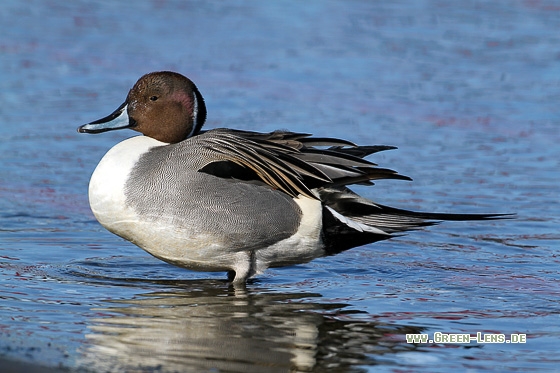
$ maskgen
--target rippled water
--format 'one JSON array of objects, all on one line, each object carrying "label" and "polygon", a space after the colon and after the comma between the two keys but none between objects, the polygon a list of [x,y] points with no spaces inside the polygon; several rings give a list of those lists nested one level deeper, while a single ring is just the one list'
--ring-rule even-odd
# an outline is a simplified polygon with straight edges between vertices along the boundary
[{"label": "rippled water", "polygon": [[[260,372],[265,371],[447,371],[451,369],[534,371],[553,371],[560,361],[559,202],[560,1],[517,1],[280,2],[110,1],[3,1],[0,7],[0,88],[0,365],[3,371],[23,365],[27,369],[53,367],[98,371]],[[358,143],[396,145],[400,149],[375,155],[371,160],[415,178],[415,182],[381,181],[374,187],[356,187],[361,194],[388,205],[432,211],[479,212],[516,212],[517,220],[445,224],[299,266],[271,270],[250,283],[245,293],[228,289],[224,274],[194,273],[167,265],[101,228],[89,212],[86,185],[95,166],[107,149],[133,133],[127,132],[89,136],[76,134],[76,126],[111,113],[124,99],[129,87],[144,73],[167,68],[192,77],[205,97],[210,112],[207,128],[226,127],[264,131],[281,128],[349,139]],[[406,333],[527,334],[525,344],[407,344]]]}]

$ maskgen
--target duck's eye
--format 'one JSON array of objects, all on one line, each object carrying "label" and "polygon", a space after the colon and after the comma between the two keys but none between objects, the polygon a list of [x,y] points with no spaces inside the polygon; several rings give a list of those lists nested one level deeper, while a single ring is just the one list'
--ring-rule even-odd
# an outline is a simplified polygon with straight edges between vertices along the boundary
[{"label": "duck's eye", "polygon": [[158,98],[158,96],[154,96],[156,95],[150,97],[151,102],[152,101],[156,101]]}]

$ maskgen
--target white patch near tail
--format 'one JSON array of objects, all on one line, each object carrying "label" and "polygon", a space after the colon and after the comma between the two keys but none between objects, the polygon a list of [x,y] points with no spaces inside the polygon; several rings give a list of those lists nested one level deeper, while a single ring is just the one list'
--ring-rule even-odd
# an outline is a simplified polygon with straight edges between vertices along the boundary
[{"label": "white patch near tail", "polygon": [[367,232],[386,235],[389,235],[389,233],[377,228],[364,224],[355,221],[349,218],[344,216],[333,209],[327,206],[326,207],[332,214],[335,218],[349,227],[358,231],[359,232]]},{"label": "white patch near tail", "polygon": [[268,247],[260,249],[255,252],[256,266],[256,274],[262,273],[267,268],[305,263],[317,258],[325,255],[324,246],[321,236],[322,230],[322,208],[321,201],[300,195],[293,200],[297,203],[301,211],[301,218],[300,225],[297,231],[291,236]]}]

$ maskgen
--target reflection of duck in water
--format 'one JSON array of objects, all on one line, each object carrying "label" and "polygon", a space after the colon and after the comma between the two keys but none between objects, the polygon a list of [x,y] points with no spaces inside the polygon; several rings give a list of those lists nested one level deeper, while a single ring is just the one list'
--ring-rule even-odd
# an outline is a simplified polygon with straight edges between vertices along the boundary
[{"label": "reflection of duck in water", "polygon": [[152,371],[170,372],[232,371],[247,372],[328,371],[352,366],[357,361],[375,363],[375,356],[415,350],[415,346],[405,343],[404,333],[420,333],[421,329],[409,326],[387,325],[369,321],[353,320],[347,315],[341,318],[324,315],[343,312],[344,304],[323,304],[309,301],[316,294],[247,293],[233,296],[220,284],[213,288],[206,282],[199,282],[198,291],[150,293],[141,295],[130,300],[108,301],[107,307],[100,310],[104,316],[91,320],[80,366],[95,371]]},{"label": "reflection of duck in water", "polygon": [[202,97],[195,85],[184,76],[169,71],[146,74],[131,89],[125,102],[112,114],[105,118],[79,127],[80,132],[95,133],[129,127],[146,135],[128,139],[114,146],[102,159],[91,178],[89,189],[90,204],[95,216],[105,228],[141,247],[156,257],[179,266],[200,271],[227,271],[235,284],[243,284],[250,277],[269,268],[302,263],[354,247],[390,238],[392,234],[432,224],[434,220],[479,220],[501,217],[495,214],[478,215],[421,213],[387,207],[362,198],[345,187],[354,184],[372,185],[371,180],[384,179],[411,179],[388,169],[380,168],[363,158],[371,153],[394,148],[389,146],[357,146],[345,140],[312,137],[308,135],[282,131],[262,133],[225,129],[200,131],[206,119],[206,108]]}]

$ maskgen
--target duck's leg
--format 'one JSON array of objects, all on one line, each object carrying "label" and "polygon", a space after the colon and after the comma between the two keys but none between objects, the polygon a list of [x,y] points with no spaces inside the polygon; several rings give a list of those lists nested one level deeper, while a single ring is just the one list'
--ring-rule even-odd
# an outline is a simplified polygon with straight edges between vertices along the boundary
[{"label": "duck's leg", "polygon": [[238,252],[235,256],[235,260],[231,270],[227,272],[228,281],[232,283],[235,287],[240,286],[245,286],[247,280],[256,273],[256,260],[255,255],[253,251],[247,251],[243,252]]}]

